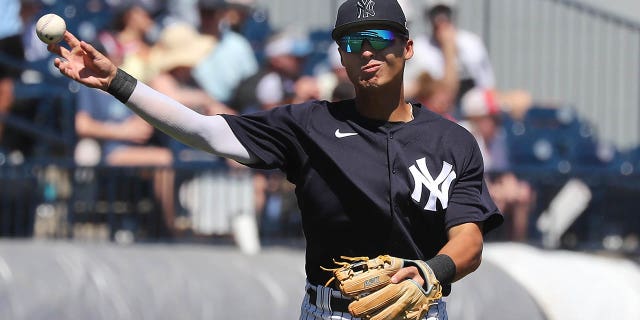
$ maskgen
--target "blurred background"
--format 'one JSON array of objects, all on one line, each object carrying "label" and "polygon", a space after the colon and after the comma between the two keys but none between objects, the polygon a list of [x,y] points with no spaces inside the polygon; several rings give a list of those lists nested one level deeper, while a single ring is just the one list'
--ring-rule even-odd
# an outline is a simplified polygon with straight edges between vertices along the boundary
[{"label": "blurred background", "polygon": [[[63,16],[70,31],[98,48],[123,69],[153,87],[203,114],[231,113],[242,114],[312,99],[336,100],[354,97],[353,88],[346,77],[330,34],[340,1],[244,0],[3,0],[0,15],[0,293],[1,319],[219,319],[234,318],[297,319],[304,291],[304,241],[293,186],[278,172],[253,170],[185,146],[151,127],[112,97],[69,81],[56,71],[52,56],[34,34],[36,20],[46,12]],[[633,0],[602,1],[588,0],[401,0],[415,44],[415,57],[409,62],[405,76],[407,97],[470,129],[483,151],[490,192],[505,215],[505,225],[488,236],[483,265],[477,272],[455,284],[449,303],[450,319],[581,319],[603,314],[615,319],[640,319],[640,218],[637,212],[640,193],[640,4]]]}]

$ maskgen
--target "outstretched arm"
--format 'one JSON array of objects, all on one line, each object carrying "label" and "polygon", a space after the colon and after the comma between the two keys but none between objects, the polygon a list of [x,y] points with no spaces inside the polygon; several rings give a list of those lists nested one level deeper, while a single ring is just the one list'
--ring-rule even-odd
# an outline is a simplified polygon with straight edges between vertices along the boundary
[{"label": "outstretched arm", "polygon": [[86,86],[103,90],[114,94],[117,98],[126,103],[128,107],[154,126],[178,140],[197,148],[247,164],[252,163],[253,159],[247,150],[238,140],[222,116],[207,116],[199,114],[191,109],[137,81],[119,69],[106,57],[89,44],[79,40],[67,30],[64,35],[64,41],[69,45],[69,49],[56,44],[50,44],[47,50],[60,56],[54,60],[54,64],[62,74]]}]

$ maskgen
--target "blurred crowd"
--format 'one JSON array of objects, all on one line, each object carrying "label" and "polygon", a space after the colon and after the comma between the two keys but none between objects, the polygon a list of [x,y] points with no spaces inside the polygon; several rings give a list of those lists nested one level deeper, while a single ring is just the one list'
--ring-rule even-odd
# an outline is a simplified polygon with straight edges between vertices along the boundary
[{"label": "blurred crowd", "polygon": [[[16,0],[3,0],[4,9],[0,14],[0,159],[0,166],[18,164],[32,158],[69,156],[76,164],[83,166],[146,166],[163,168],[148,176],[153,196],[159,204],[167,236],[180,235],[189,226],[178,204],[179,184],[191,178],[178,175],[174,169],[186,165],[201,165],[238,172],[249,170],[240,165],[205,154],[166,137],[136,115],[113,97],[97,90],[75,86],[47,72],[52,58],[34,32],[35,21],[44,13],[55,12],[67,19],[69,29],[81,39],[91,43],[124,70],[159,91],[200,113],[210,115],[223,113],[244,114],[312,99],[337,100],[353,98],[355,93],[340,60],[337,46],[330,38],[331,25],[322,30],[274,29],[269,22],[269,13],[252,0],[96,0],[74,1]],[[514,171],[506,123],[523,120],[534,102],[525,90],[501,91],[497,88],[491,61],[482,39],[477,35],[456,26],[456,5],[454,0],[425,0],[425,9],[415,23],[421,23],[427,32],[412,35],[416,54],[407,64],[405,71],[405,96],[466,127],[477,139],[483,154],[489,190],[508,222],[497,237],[502,240],[526,241],[537,196],[536,189]],[[270,172],[252,171],[254,207],[262,236],[300,235],[300,220],[292,187],[283,176]],[[17,125],[20,118],[39,126],[43,123],[72,144],[40,150],[38,134],[48,136],[47,131],[27,130]],[[71,134],[65,134],[65,119],[69,119]],[[34,92],[32,84],[48,87]],[[66,103],[73,107],[62,110],[59,106]],[[42,110],[43,101],[49,101],[46,111]],[[407,11],[409,1],[400,1]]]}]

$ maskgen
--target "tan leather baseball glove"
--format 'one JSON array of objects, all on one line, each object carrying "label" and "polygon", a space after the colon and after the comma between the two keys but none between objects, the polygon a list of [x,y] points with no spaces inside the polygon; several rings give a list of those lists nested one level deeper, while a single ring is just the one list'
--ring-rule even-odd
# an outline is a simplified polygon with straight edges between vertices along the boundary
[{"label": "tan leather baseball glove", "polygon": [[[404,319],[419,320],[426,314],[430,306],[436,303],[436,300],[442,297],[442,288],[430,267],[423,261],[407,260],[387,255],[382,255],[372,259],[365,257],[341,257],[344,261],[335,261],[340,267],[333,269],[323,269],[333,272],[333,276],[326,285],[335,280],[338,287],[344,295],[355,299],[348,306],[349,312],[355,317],[374,320],[385,320]],[[400,269],[409,266],[416,266],[425,280],[425,287],[421,286],[412,279],[406,279],[396,284],[390,282],[391,277]]]}]

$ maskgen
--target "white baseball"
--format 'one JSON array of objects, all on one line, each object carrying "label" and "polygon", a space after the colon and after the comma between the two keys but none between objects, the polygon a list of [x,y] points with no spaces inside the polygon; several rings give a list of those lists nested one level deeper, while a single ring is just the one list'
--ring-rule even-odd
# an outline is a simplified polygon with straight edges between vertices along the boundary
[{"label": "white baseball", "polygon": [[45,43],[50,44],[54,43],[58,43],[63,37],[64,33],[66,30],[66,24],[63,18],[55,14],[50,14],[45,15],[38,19],[36,26],[36,33],[39,39]]}]

